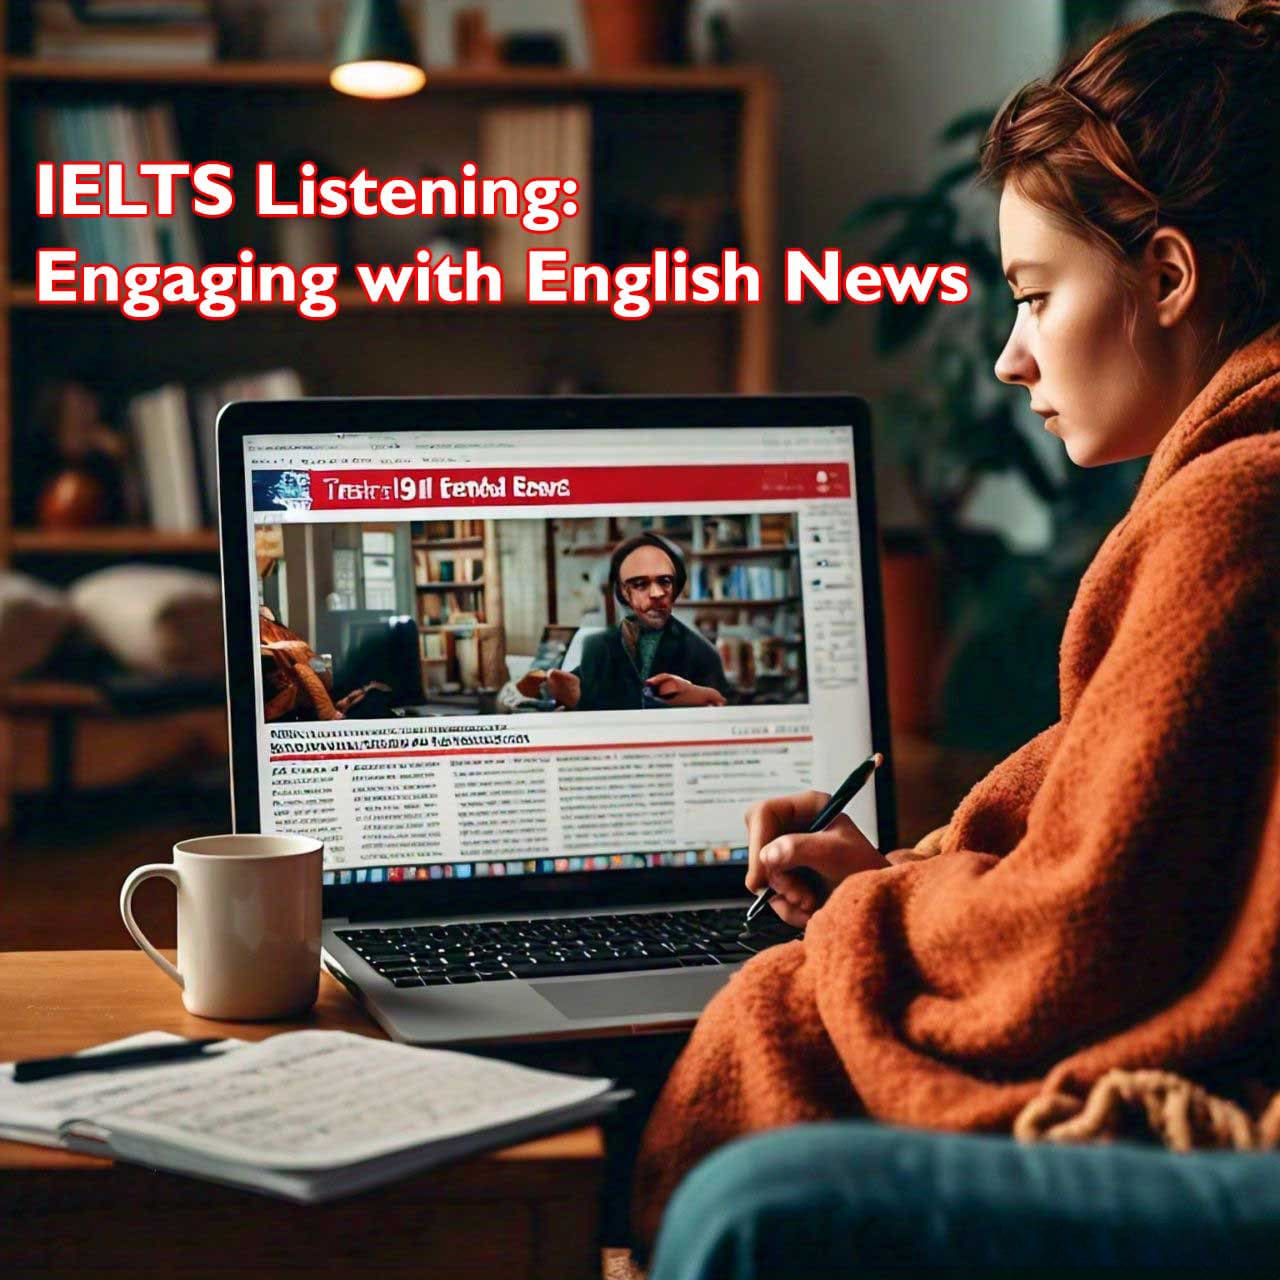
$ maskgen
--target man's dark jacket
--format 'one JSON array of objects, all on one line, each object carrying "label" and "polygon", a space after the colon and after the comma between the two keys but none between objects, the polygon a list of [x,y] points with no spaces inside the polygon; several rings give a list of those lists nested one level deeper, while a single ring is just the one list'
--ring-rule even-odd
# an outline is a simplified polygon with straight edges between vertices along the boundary
[{"label": "man's dark jacket", "polygon": [[[625,645],[621,625],[592,635],[585,640],[581,662],[575,673],[581,681],[581,695],[576,710],[585,711],[637,709],[661,704],[643,700],[644,685],[635,662]],[[714,688],[728,698],[730,690],[721,661],[714,647],[700,634],[672,616],[664,627],[649,675],[668,674],[680,676],[695,684]]]}]

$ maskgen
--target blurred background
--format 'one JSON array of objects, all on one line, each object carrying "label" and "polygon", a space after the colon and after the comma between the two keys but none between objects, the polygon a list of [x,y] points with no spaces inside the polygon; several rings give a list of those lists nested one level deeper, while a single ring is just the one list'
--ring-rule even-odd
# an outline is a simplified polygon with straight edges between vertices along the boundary
[{"label": "blurred background", "polygon": [[[895,759],[904,842],[945,821],[967,787],[997,759],[1055,718],[1057,641],[1079,574],[1134,492],[1141,467],[1072,470],[1019,391],[998,384],[991,369],[1015,314],[999,265],[994,194],[973,188],[977,141],[1004,97],[1113,24],[1195,4],[1077,0],[411,0],[394,14],[427,85],[412,96],[375,101],[335,91],[328,78],[353,17],[387,23],[391,0],[13,0],[2,8],[7,53],[0,67],[0,818],[0,948],[126,945],[113,901],[126,869],[168,856],[173,838],[229,829],[212,452],[214,415],[227,399],[358,394],[853,391],[870,399],[875,427]],[[33,284],[36,248],[69,245],[93,262],[227,262],[242,245],[279,263],[408,261],[418,245],[523,261],[524,238],[474,220],[260,221],[253,216],[252,167],[270,159],[287,175],[308,159],[324,174],[456,175],[463,161],[513,175],[530,157],[585,181],[575,256],[615,264],[681,243],[698,259],[733,244],[766,274],[765,306],[660,308],[642,322],[619,322],[603,307],[374,308],[343,287],[338,317],[314,324],[285,306],[252,308],[215,323],[177,307],[141,323],[111,307],[38,307]],[[240,200],[226,219],[41,220],[34,217],[36,160],[225,160],[236,166]],[[784,307],[777,284],[782,248],[842,248],[848,262],[967,262],[973,295],[964,307]],[[139,920],[159,943],[172,942],[172,905],[140,894]],[[383,588],[357,574],[348,586],[358,610]]]}]

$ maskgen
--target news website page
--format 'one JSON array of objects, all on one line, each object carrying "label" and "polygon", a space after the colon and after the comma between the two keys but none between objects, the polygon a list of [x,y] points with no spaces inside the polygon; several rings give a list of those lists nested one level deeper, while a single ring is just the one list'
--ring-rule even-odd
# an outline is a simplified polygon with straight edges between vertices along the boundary
[{"label": "news website page", "polygon": [[[744,812],[757,799],[816,786],[830,792],[872,748],[851,430],[839,424],[821,428],[489,431],[250,437],[245,443],[255,638],[262,829],[311,834],[325,842],[325,883],[350,884],[710,865],[747,860]],[[872,788],[849,811],[869,838],[877,839]]]}]

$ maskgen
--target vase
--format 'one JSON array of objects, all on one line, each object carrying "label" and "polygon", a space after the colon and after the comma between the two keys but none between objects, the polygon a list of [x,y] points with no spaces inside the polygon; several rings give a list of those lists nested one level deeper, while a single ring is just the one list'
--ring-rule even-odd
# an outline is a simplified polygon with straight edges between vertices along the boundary
[{"label": "vase", "polygon": [[684,51],[684,28],[687,20],[688,0],[581,0],[593,67],[598,70],[623,70],[679,59]]}]

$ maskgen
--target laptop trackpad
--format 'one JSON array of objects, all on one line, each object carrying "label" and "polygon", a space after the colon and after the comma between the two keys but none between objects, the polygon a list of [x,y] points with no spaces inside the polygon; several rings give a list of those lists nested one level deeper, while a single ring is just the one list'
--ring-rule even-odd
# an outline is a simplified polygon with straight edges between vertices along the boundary
[{"label": "laptop trackpad", "polygon": [[731,970],[718,968],[684,973],[635,975],[626,977],[573,980],[566,979],[530,984],[534,990],[565,1016],[572,1019],[590,1019],[685,1013],[696,1015],[707,1001],[731,976]]}]

